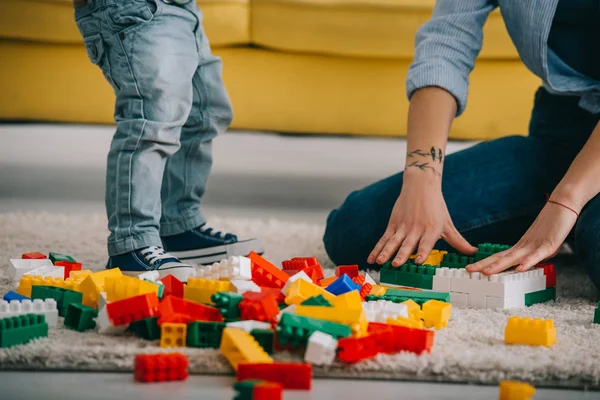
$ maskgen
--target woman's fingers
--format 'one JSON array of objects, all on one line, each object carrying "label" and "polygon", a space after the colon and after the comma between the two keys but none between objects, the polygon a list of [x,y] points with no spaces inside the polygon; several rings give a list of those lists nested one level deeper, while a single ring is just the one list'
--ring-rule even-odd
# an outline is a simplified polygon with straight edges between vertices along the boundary
[{"label": "woman's fingers", "polygon": [[377,258],[390,238],[393,236],[394,232],[389,229],[388,229],[377,243],[376,245],[370,254],[367,260],[368,264],[374,264]]},{"label": "woman's fingers", "polygon": [[421,239],[418,246],[418,251],[414,261],[418,264],[421,264],[425,262],[439,238],[441,238],[439,234],[430,233],[426,233]]},{"label": "woman's fingers", "polygon": [[462,254],[470,255],[474,254],[477,250],[477,248],[471,245],[456,229],[452,224],[447,230],[447,232],[442,233],[442,238],[449,244]]},{"label": "woman's fingers", "polygon": [[405,237],[403,233],[399,232],[394,234],[387,242],[377,257],[376,262],[379,264],[383,264],[388,261],[401,245]]},{"label": "woman's fingers", "polygon": [[400,248],[397,254],[392,263],[392,265],[396,267],[400,266],[406,262],[417,246],[421,237],[421,235],[417,233],[411,233],[404,239]]}]

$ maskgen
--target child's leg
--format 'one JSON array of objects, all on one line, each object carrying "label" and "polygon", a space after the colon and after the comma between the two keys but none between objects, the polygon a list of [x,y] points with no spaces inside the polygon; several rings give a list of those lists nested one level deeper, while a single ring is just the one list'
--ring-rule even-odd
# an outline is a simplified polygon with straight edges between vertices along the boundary
[{"label": "child's leg", "polygon": [[190,113],[193,96],[191,82],[199,64],[195,33],[198,20],[193,14],[179,7],[168,5],[159,0],[88,0],[87,5],[76,9],[76,18],[92,61],[100,67],[116,92],[115,118],[118,126],[108,154],[106,201],[109,230],[108,249],[111,256],[127,253],[148,246],[160,246],[159,225],[161,210],[160,192],[165,164],[168,158],[178,150],[181,130]]}]

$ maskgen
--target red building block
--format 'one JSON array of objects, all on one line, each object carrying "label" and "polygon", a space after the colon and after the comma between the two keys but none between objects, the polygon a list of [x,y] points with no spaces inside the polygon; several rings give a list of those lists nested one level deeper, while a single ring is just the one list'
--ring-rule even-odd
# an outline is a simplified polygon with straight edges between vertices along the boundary
[{"label": "red building block", "polygon": [[349,276],[352,279],[358,276],[359,272],[358,265],[346,265],[344,266],[339,266],[335,268],[335,276],[339,277],[345,274]]},{"label": "red building block", "polygon": [[156,382],[171,381],[186,380],[188,376],[188,367],[189,363],[187,357],[180,353],[172,353],[168,354],[150,354],[146,355],[140,354],[135,356],[134,365],[134,379],[141,382]]},{"label": "red building block", "polygon": [[304,271],[313,281],[315,284],[320,279],[324,277],[321,265],[319,263],[316,257],[296,257],[282,263],[283,269],[291,272],[287,274],[292,275],[297,272]]},{"label": "red building block", "polygon": [[308,262],[302,259],[298,258],[293,258],[295,259],[286,260],[282,262],[282,269],[288,273],[288,274],[293,275],[293,273],[296,273],[308,267]]},{"label": "red building block", "polygon": [[265,383],[260,383],[254,386],[252,400],[281,400],[283,395],[283,385],[279,383],[275,382],[263,382]]},{"label": "red building block", "polygon": [[276,300],[278,304],[282,304],[285,303],[285,295],[281,290],[281,289],[276,288],[264,287],[260,287],[261,289],[261,293],[268,293],[275,297]]},{"label": "red building block", "polygon": [[159,311],[159,302],[156,293],[149,293],[113,302],[107,304],[106,307],[108,318],[111,324],[115,326],[125,325],[137,321],[158,315]]},{"label": "red building block", "polygon": [[287,389],[310,390],[312,378],[312,365],[307,363],[257,363],[241,362],[238,364],[237,377],[238,381],[249,379],[257,379],[281,383],[286,390]]},{"label": "red building block", "polygon": [[433,345],[434,337],[434,331],[423,329],[409,328],[400,326],[377,323],[369,323],[367,330],[370,334],[376,332],[381,334],[380,347],[379,351],[388,354],[396,353],[402,351],[407,351],[419,354],[425,351],[429,353]]},{"label": "red building block", "polygon": [[194,321],[222,322],[223,318],[219,309],[212,307],[200,304],[181,298],[170,295],[168,296],[161,302],[159,307],[160,317],[158,321],[158,325],[162,325],[164,323],[182,323],[187,324]]},{"label": "red building block", "polygon": [[537,266],[544,269],[544,273],[546,277],[546,287],[555,287],[556,285],[556,273],[554,264],[540,264]]},{"label": "red building block", "polygon": [[242,320],[253,320],[269,322],[275,318],[279,313],[279,309],[278,302],[272,294],[267,292],[244,292],[242,301],[238,304]]},{"label": "red building block", "polygon": [[39,252],[32,252],[30,253],[26,253],[22,254],[22,259],[47,259],[47,256]]},{"label": "red building block", "polygon": [[285,273],[274,265],[253,251],[248,256],[252,262],[252,279],[258,286],[272,287],[282,289],[289,278],[289,275]]},{"label": "red building block", "polygon": [[57,261],[54,265],[58,267],[60,266],[64,267],[64,279],[66,279],[70,277],[71,271],[80,271],[82,268],[82,263],[75,262],[61,261]]},{"label": "red building block", "polygon": [[342,361],[349,363],[354,363],[377,356],[379,346],[376,340],[380,340],[381,333],[374,333],[369,335],[358,338],[340,338],[338,341],[338,350],[337,357]]},{"label": "red building block", "polygon": [[170,274],[159,280],[163,283],[164,287],[163,297],[171,295],[177,297],[183,298],[184,290],[184,284],[173,275]]},{"label": "red building block", "polygon": [[372,289],[372,285],[369,283],[365,283],[365,284],[361,286],[361,288],[359,292],[360,295],[362,300],[365,301],[366,297],[367,296],[369,295]]}]

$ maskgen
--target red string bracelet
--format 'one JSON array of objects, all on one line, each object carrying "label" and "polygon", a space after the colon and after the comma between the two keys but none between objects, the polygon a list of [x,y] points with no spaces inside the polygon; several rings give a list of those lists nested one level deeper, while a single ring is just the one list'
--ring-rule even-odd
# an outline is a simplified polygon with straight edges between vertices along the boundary
[{"label": "red string bracelet", "polygon": [[573,209],[566,205],[556,201],[550,200],[550,195],[548,194],[546,194],[546,198],[548,203],[556,204],[557,205],[561,206],[571,211],[576,214],[577,218],[579,218],[579,213]]}]

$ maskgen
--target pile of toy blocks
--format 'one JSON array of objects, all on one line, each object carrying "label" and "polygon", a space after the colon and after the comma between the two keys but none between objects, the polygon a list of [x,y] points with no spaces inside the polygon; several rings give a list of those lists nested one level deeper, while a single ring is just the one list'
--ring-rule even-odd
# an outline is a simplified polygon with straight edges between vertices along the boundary
[{"label": "pile of toy blocks", "polygon": [[509,246],[488,244],[481,244],[474,257],[470,257],[434,250],[422,265],[416,265],[411,261],[399,267],[394,267],[388,262],[382,266],[380,280],[381,284],[396,285],[450,293],[450,300],[453,305],[459,307],[469,307],[483,309],[497,309],[520,308],[556,299],[556,275],[553,264],[541,264],[525,272],[518,272],[511,270],[490,276],[475,272],[470,273],[466,271],[465,267],[492,255],[510,248]]}]

